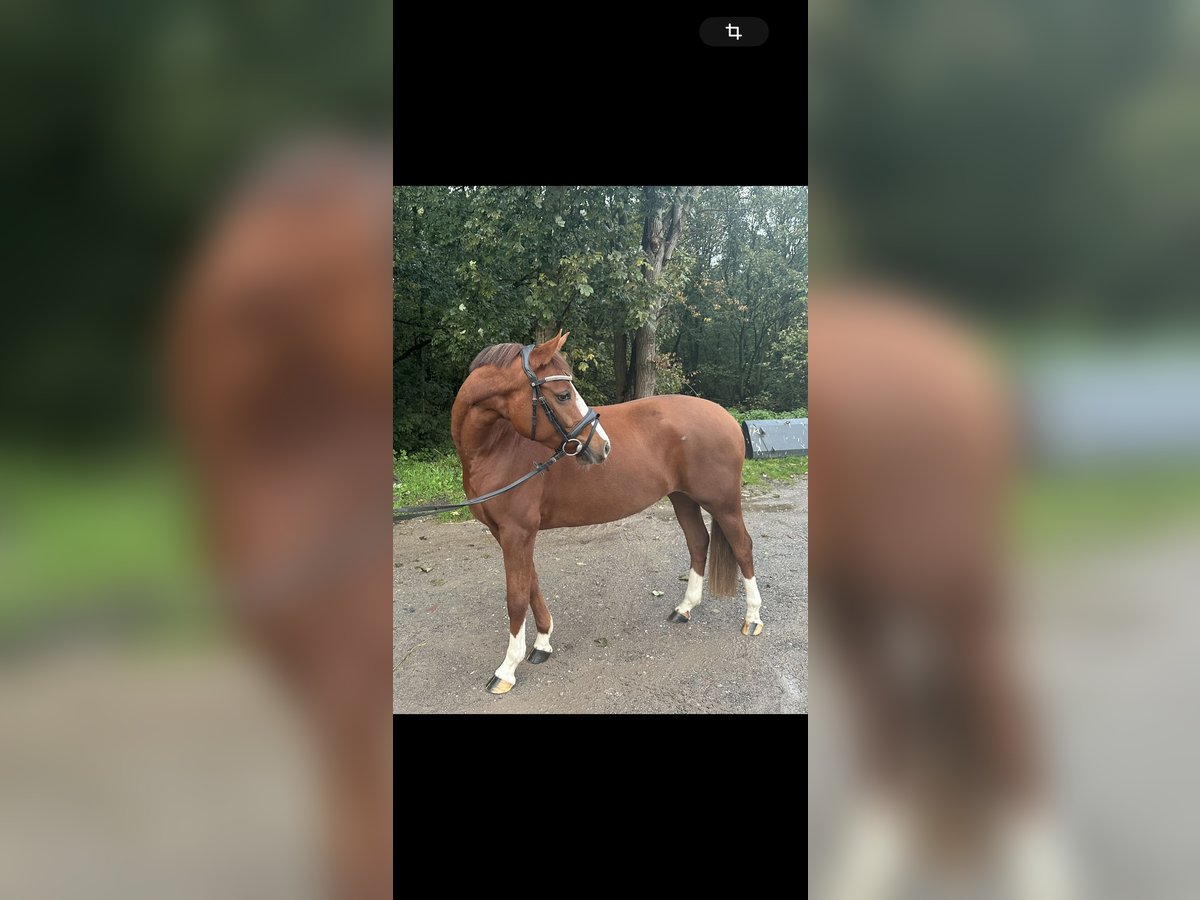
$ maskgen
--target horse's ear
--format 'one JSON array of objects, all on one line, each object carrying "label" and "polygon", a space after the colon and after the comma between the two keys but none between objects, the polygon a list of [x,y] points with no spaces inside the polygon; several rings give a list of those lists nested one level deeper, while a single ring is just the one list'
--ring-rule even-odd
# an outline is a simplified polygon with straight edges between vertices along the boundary
[{"label": "horse's ear", "polygon": [[561,330],[557,335],[536,346],[531,353],[530,357],[531,367],[535,370],[549,363],[552,358],[561,348],[567,337]]}]

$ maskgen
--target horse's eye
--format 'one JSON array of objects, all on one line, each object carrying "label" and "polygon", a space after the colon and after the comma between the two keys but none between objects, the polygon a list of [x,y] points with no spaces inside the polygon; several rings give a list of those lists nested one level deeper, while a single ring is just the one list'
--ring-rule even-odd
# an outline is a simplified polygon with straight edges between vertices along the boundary
[{"label": "horse's eye", "polygon": [[566,402],[570,397],[570,392],[564,392],[557,395],[557,399],[561,402]]}]

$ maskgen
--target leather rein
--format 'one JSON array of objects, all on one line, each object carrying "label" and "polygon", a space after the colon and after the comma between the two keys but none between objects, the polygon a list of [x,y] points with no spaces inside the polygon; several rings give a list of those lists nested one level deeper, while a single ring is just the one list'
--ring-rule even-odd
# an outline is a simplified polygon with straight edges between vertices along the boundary
[{"label": "leather rein", "polygon": [[[531,387],[531,440],[536,441],[537,411],[540,402],[547,417],[563,439],[561,447],[547,460],[536,465],[532,470],[506,486],[462,503],[397,508],[393,510],[393,523],[432,514],[479,504],[514,489],[547,470],[564,455],[574,457],[588,448],[598,426],[599,413],[589,407],[580,422],[569,431],[562,426],[542,392],[542,386],[549,382],[565,381],[573,383],[573,375],[552,375],[538,380],[530,365],[530,355],[536,345],[530,344],[521,349],[522,367]],[[579,436],[590,425],[586,440],[581,441]],[[575,446],[573,450],[566,449],[573,442]]]}]

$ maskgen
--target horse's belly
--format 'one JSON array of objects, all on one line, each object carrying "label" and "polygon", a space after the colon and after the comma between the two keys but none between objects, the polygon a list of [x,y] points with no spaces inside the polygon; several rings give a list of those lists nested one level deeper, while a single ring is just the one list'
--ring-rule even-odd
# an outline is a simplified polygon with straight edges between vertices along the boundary
[{"label": "horse's belly", "polygon": [[605,523],[615,521],[645,510],[664,497],[672,488],[664,479],[646,472],[622,472],[615,468],[601,472],[609,463],[602,463],[579,472],[567,484],[558,486],[543,501],[541,529]]}]

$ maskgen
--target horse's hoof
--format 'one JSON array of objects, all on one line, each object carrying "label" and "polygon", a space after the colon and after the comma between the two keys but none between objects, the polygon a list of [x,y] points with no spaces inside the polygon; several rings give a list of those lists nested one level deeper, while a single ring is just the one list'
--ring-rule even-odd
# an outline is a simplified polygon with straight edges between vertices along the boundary
[{"label": "horse's hoof", "polygon": [[531,664],[540,664],[550,659],[553,651],[545,651],[534,647],[527,659]]},{"label": "horse's hoof", "polygon": [[487,684],[487,690],[494,694],[501,695],[511,691],[514,686],[513,684],[505,681],[494,675]]},{"label": "horse's hoof", "polygon": [[690,621],[690,613],[682,613],[678,610],[673,610],[671,614],[668,617],[668,621],[678,623],[686,623]]},{"label": "horse's hoof", "polygon": [[763,627],[762,623],[753,623],[749,621],[745,621],[742,628],[742,634],[748,636],[757,636],[761,634]]}]

